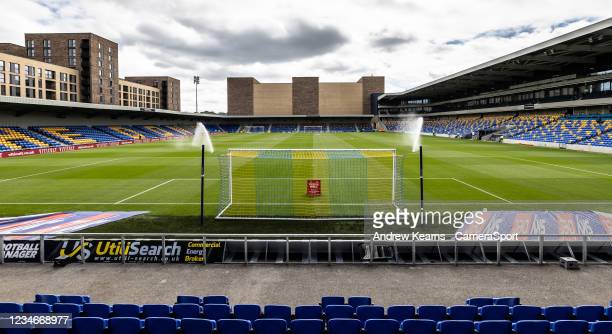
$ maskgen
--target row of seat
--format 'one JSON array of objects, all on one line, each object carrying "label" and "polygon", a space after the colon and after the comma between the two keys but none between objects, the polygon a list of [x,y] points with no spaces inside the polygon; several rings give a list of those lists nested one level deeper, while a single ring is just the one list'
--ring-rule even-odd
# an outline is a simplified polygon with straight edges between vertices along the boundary
[{"label": "row of seat", "polygon": [[[440,321],[411,319],[400,322],[390,319],[373,319],[366,321],[364,325],[356,319],[334,319],[329,321],[326,326],[322,320],[294,320],[288,323],[282,319],[260,319],[253,322],[237,319],[223,319],[216,321],[201,319],[187,319],[178,320],[171,318],[153,317],[143,320],[136,318],[125,317],[106,320],[94,317],[77,317],[72,320],[72,334],[136,334],[143,332],[150,334],[210,334],[214,333],[223,334],[286,334],[290,330],[292,334],[397,334],[401,333],[412,334],[510,334],[514,333],[519,334],[607,334],[612,333],[612,321],[590,323],[579,320],[565,320],[550,322],[544,320],[528,321],[521,321],[514,324],[505,320],[474,322],[463,320],[452,320]],[[69,334],[69,329],[43,329],[40,334]],[[29,330],[14,330],[6,329],[5,334],[29,334]]]},{"label": "row of seat", "polygon": [[407,319],[426,319],[435,321],[452,320],[467,320],[471,321],[488,320],[508,320],[515,322],[526,320],[545,320],[549,321],[570,320],[581,320],[591,322],[612,320],[612,306],[606,309],[602,306],[588,305],[575,307],[567,306],[554,306],[544,307],[521,305],[511,307],[504,305],[488,305],[480,307],[469,305],[459,305],[447,307],[440,305],[424,305],[416,307],[411,305],[394,305],[386,308],[376,305],[361,305],[354,308],[350,305],[328,305],[323,308],[321,305],[301,305],[296,307],[294,313],[289,305],[266,305],[263,309],[257,304],[237,304],[232,307],[227,304],[208,304],[178,303],[173,305],[155,304],[146,304],[141,306],[133,304],[118,304],[110,305],[98,303],[87,303],[81,304],[60,302],[52,305],[44,303],[37,302],[24,304],[10,303],[0,303],[0,313],[70,313],[75,317],[82,316],[106,318],[125,317],[147,318],[151,317],[200,318],[213,320],[226,319],[240,319],[252,321],[262,318],[279,318],[288,322],[294,319],[324,319],[351,318],[364,322],[371,319],[392,319],[400,322]]},{"label": "row of seat", "polygon": [[178,126],[163,126],[95,126],[91,127],[85,126],[41,127],[31,127],[27,129],[18,127],[0,127],[0,152],[63,146],[68,145],[93,144],[99,143],[120,141],[121,140],[165,138],[192,134],[191,130]]}]

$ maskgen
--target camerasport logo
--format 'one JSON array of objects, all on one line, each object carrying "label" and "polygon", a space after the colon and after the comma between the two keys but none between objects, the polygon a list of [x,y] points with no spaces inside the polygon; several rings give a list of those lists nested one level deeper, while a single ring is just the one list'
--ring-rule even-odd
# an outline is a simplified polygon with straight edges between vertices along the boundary
[{"label": "camerasport logo", "polygon": [[38,259],[39,255],[40,246],[38,242],[14,242],[16,241],[8,242],[8,241],[4,243],[3,252],[4,250],[4,260],[19,260]]}]

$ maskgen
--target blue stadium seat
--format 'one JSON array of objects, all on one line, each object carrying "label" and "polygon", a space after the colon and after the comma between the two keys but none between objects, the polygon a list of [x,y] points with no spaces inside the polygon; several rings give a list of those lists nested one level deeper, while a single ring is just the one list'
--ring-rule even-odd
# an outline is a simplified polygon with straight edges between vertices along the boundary
[{"label": "blue stadium seat", "polygon": [[68,313],[72,315],[72,317],[78,317],[81,315],[82,309],[82,305],[78,304],[70,303],[57,303],[52,306],[52,309],[53,313]]},{"label": "blue stadium seat", "polygon": [[51,305],[56,303],[60,302],[59,296],[57,295],[43,294],[36,294],[35,297],[35,302],[42,303],[46,303]]},{"label": "blue stadium seat", "polygon": [[202,304],[229,304],[229,299],[227,296],[223,295],[211,295],[207,296],[202,297]]},{"label": "blue stadium seat", "polygon": [[522,320],[513,324],[513,329],[516,334],[548,334],[550,330],[550,322],[543,320]]},{"label": "blue stadium seat", "polygon": [[181,319],[181,329],[183,334],[212,334],[216,326],[215,322],[212,320],[206,319],[186,318]]},{"label": "blue stadium seat", "polygon": [[494,298],[494,305],[503,305],[511,307],[515,306],[520,305],[520,298],[518,297],[502,297],[500,298]]},{"label": "blue stadium seat", "polygon": [[344,305],[345,301],[344,297],[340,296],[325,296],[321,298],[321,306],[325,309],[326,306],[331,305]]},{"label": "blue stadium seat", "polygon": [[0,303],[0,313],[18,313],[22,312],[22,306],[21,304],[13,303]]},{"label": "blue stadium seat", "polygon": [[204,318],[214,320],[216,321],[222,319],[226,319],[230,318],[231,310],[230,306],[226,304],[204,304],[203,308]]},{"label": "blue stadium seat", "polygon": [[444,320],[446,317],[447,310],[445,306],[439,305],[422,305],[417,308],[417,314],[419,319],[427,319],[436,321],[436,322]]},{"label": "blue stadium seat", "polygon": [[219,334],[248,334],[250,330],[251,323],[247,320],[239,319],[222,319],[217,322],[217,330]]},{"label": "blue stadium seat", "polygon": [[356,317],[363,323],[370,319],[384,319],[384,307],[376,305],[363,305],[356,308]]},{"label": "blue stadium seat", "polygon": [[412,305],[392,305],[387,308],[387,318],[396,320],[401,322],[407,319],[415,319],[415,307]]},{"label": "blue stadium seat", "polygon": [[113,317],[133,317],[137,318],[140,316],[141,310],[140,306],[139,305],[131,304],[114,304],[112,307],[113,313]]},{"label": "blue stadium seat", "polygon": [[475,298],[470,298],[466,300],[466,305],[470,305],[474,306],[479,307],[490,305],[494,305],[494,298],[486,297],[473,297]]},{"label": "blue stadium seat", "polygon": [[552,332],[556,334],[587,334],[589,325],[587,321],[581,320],[560,320],[552,323],[551,328]]},{"label": "blue stadium seat", "polygon": [[504,320],[508,319],[510,310],[509,306],[503,305],[487,305],[480,308],[479,311],[480,318],[483,320]]},{"label": "blue stadium seat", "polygon": [[511,318],[513,322],[517,322],[523,320],[537,320],[541,319],[542,310],[540,307],[534,306],[522,305],[518,305],[520,306],[515,306],[511,308]]},{"label": "blue stadium seat", "polygon": [[428,319],[407,319],[402,322],[400,326],[402,331],[407,334],[434,334],[436,331],[436,321]]},{"label": "blue stadium seat", "polygon": [[322,334],[324,329],[324,322],[319,319],[297,319],[291,321],[290,327],[291,327],[292,334]]},{"label": "blue stadium seat", "polygon": [[24,313],[51,313],[52,309],[51,305],[50,305],[46,303],[24,303],[22,309]]},{"label": "blue stadium seat", "polygon": [[67,303],[82,304],[89,303],[90,301],[90,297],[86,295],[60,295],[58,300],[62,303]]},{"label": "blue stadium seat", "polygon": [[478,307],[470,305],[456,305],[448,307],[447,312],[450,319],[455,320],[465,320],[474,321],[478,315]]},{"label": "blue stadium seat", "polygon": [[560,320],[572,320],[573,308],[570,306],[549,306],[543,308],[543,314],[546,320],[552,322]]},{"label": "blue stadium seat", "polygon": [[182,295],[181,296],[177,296],[177,299],[176,304],[182,304],[186,303],[193,304],[198,304],[198,305],[202,303],[202,298],[198,296]]},{"label": "blue stadium seat", "polygon": [[327,320],[338,318],[352,318],[353,316],[354,311],[352,306],[348,305],[330,305],[326,307],[325,308],[325,316]]},{"label": "blue stadium seat", "polygon": [[146,304],[142,306],[142,310],[143,316],[144,318],[155,317],[170,317],[172,312],[172,308],[170,305],[158,304]]},{"label": "blue stadium seat", "polygon": [[151,334],[171,334],[176,333],[178,329],[180,324],[180,320],[168,317],[149,317],[145,319],[145,327],[146,333]]},{"label": "blue stadium seat", "polygon": [[361,329],[362,325],[360,321],[356,319],[349,319],[335,318],[337,319],[332,319],[328,321],[328,334],[359,334]]},{"label": "blue stadium seat", "polygon": [[322,317],[322,307],[319,305],[298,305],[295,309],[295,318],[298,319],[321,319]]},{"label": "blue stadium seat", "polygon": [[612,333],[612,321],[597,321],[599,322],[594,322],[590,324],[589,330],[591,334],[607,334]]},{"label": "blue stadium seat", "polygon": [[475,322],[475,329],[477,333],[482,334],[512,334],[512,323],[507,320],[487,320],[485,321]]},{"label": "blue stadium seat", "polygon": [[364,329],[366,334],[394,334],[398,333],[400,324],[397,320],[391,319],[370,319],[365,321]]},{"label": "blue stadium seat", "polygon": [[371,298],[366,296],[350,296],[347,303],[355,309],[360,306],[369,305],[371,305]]},{"label": "blue stadium seat", "polygon": [[605,315],[608,320],[612,320],[612,306],[611,306],[607,308],[606,307],[605,314]]},{"label": "blue stadium seat", "polygon": [[445,320],[437,323],[437,331],[443,334],[473,334],[474,330],[474,322],[467,320]]},{"label": "blue stadium seat", "polygon": [[252,322],[261,317],[261,309],[259,305],[255,304],[238,304],[234,306],[234,315],[236,319],[241,319],[248,320]]},{"label": "blue stadium seat", "polygon": [[292,311],[290,306],[286,305],[264,305],[264,318],[272,318],[281,319],[285,320],[288,325],[291,320],[291,315]]},{"label": "blue stadium seat", "polygon": [[98,303],[89,303],[83,305],[83,315],[86,317],[99,317],[105,319],[110,318],[112,311],[112,309],[110,305]]},{"label": "blue stadium seat", "polygon": [[601,321],[604,317],[604,307],[599,305],[581,305],[574,308],[574,317],[578,320],[584,320],[590,322]]},{"label": "blue stadium seat", "polygon": [[104,334],[106,326],[106,323],[104,319],[99,317],[77,317],[72,319],[72,334]]},{"label": "blue stadium seat", "polygon": [[179,319],[188,318],[199,318],[203,312],[203,308],[198,304],[186,303],[179,303],[181,304],[176,304],[172,306],[172,310],[174,314],[175,318]]},{"label": "blue stadium seat", "polygon": [[139,319],[135,317],[115,317],[108,320],[110,321],[108,323],[109,334],[139,334],[139,333],[143,327],[144,323]]},{"label": "blue stadium seat", "polygon": [[256,334],[284,334],[287,330],[287,323],[284,319],[276,318],[271,318],[267,319],[258,319],[253,322],[253,328]]}]

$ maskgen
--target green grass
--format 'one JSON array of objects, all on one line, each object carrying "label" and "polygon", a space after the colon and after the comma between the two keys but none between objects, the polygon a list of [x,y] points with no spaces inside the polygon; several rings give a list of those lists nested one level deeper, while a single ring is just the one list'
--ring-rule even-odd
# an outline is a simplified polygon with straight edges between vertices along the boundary
[{"label": "green grass", "polygon": [[[147,210],[150,214],[90,229],[93,232],[130,232],[287,233],[359,233],[363,231],[363,222],[343,222],[215,221],[211,218],[218,212],[219,180],[219,156],[231,148],[395,148],[403,157],[405,199],[415,205],[418,199],[418,156],[402,145],[402,136],[394,133],[343,133],[339,134],[240,134],[220,135],[213,137],[216,153],[207,155],[206,210],[209,219],[203,227],[199,225],[199,150],[183,142],[164,142],[6,159],[0,160],[0,217],[39,213],[78,210]],[[612,155],[428,137],[424,137],[425,197],[428,209],[549,210],[597,210],[612,212]]]}]

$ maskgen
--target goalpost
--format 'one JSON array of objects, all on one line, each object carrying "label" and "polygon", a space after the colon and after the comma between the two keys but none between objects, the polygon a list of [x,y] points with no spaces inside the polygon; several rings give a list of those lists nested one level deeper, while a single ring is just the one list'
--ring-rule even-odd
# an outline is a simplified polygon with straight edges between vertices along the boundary
[{"label": "goalpost", "polygon": [[261,126],[249,126],[247,132],[250,133],[261,133],[266,132],[266,128],[267,127],[259,125]]},{"label": "goalpost", "polygon": [[323,126],[320,125],[316,126],[308,126],[306,125],[302,127],[304,132],[318,133],[322,133],[323,131]]},{"label": "goalpost", "polygon": [[220,191],[218,219],[314,220],[352,220],[363,219],[371,205],[392,210],[402,202],[403,192],[401,160],[394,149],[229,149],[226,155],[220,157]]}]

